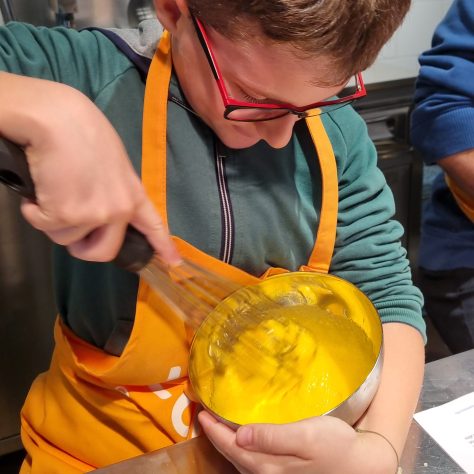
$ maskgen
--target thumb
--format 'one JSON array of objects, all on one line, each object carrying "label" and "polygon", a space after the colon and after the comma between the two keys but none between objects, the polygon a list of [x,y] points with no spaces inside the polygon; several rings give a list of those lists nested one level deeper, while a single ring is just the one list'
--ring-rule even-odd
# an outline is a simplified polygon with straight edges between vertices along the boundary
[{"label": "thumb", "polygon": [[237,444],[241,447],[250,450],[268,454],[289,455],[303,457],[307,453],[308,445],[315,443],[317,436],[317,428],[318,424],[315,418],[303,420],[296,423],[284,424],[257,424],[241,426],[237,432]]}]

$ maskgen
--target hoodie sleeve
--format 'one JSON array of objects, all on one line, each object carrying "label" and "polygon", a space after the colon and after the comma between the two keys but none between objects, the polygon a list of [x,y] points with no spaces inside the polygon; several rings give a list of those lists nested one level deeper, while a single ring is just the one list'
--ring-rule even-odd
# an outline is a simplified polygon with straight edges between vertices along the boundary
[{"label": "hoodie sleeve", "polygon": [[79,32],[74,29],[37,27],[30,25],[16,22],[12,22],[0,28],[0,71],[49,80],[66,84],[79,90],[93,100],[97,97],[104,88],[118,76],[133,68],[132,64],[122,55],[118,54],[115,45],[100,32],[84,30]]},{"label": "hoodie sleeve", "polygon": [[411,136],[412,142],[423,154],[427,163],[431,164],[442,158],[470,149],[474,147],[474,2],[470,0],[455,0],[447,14],[435,31],[431,48],[420,56],[420,71],[416,86],[415,99],[415,109],[412,116],[412,127]]}]

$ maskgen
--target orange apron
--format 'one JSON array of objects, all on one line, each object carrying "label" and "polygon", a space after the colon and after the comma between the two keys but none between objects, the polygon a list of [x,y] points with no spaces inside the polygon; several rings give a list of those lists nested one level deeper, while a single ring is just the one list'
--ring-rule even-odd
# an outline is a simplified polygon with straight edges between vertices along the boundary
[{"label": "orange apron", "polygon": [[[55,348],[50,369],[35,380],[21,414],[23,443],[28,453],[21,470],[21,474],[75,474],[89,471],[188,439],[196,435],[199,428],[193,424],[198,407],[187,395],[189,387],[187,374],[188,354],[193,332],[178,318],[171,313],[144,281],[140,280],[134,326],[129,341],[120,357],[110,355],[78,338],[58,319],[55,328]],[[151,65],[147,81],[143,122],[143,151],[142,174],[144,186],[166,225],[166,116],[171,64],[170,37],[166,32],[161,40]],[[320,161],[324,189],[320,221],[316,243],[307,266],[302,269],[327,273],[334,248],[338,199],[338,184],[335,158],[330,143],[319,116],[306,120]],[[243,285],[257,282],[258,278],[207,255],[182,240],[175,238],[179,251],[187,257]],[[261,278],[286,271],[272,267]]]},{"label": "orange apron", "polygon": [[470,197],[467,193],[457,186],[457,184],[445,173],[445,180],[459,207],[466,216],[474,223],[474,199]]}]

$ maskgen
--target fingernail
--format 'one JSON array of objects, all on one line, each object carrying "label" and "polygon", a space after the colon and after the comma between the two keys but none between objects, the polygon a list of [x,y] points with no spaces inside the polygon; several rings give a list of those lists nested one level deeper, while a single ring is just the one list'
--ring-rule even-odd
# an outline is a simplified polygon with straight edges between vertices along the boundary
[{"label": "fingernail", "polygon": [[252,444],[253,438],[253,431],[251,427],[247,426],[243,426],[238,429],[237,434],[237,442],[240,446],[244,447]]}]

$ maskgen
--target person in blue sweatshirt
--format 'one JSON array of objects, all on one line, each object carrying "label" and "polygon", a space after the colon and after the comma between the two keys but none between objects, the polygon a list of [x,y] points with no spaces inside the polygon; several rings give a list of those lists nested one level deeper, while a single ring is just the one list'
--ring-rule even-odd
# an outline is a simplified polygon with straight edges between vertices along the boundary
[{"label": "person in blue sweatshirt", "polygon": [[411,141],[422,153],[427,164],[438,164],[442,170],[433,183],[431,198],[424,210],[419,260],[420,272],[420,285],[424,293],[426,312],[453,354],[474,347],[474,2],[470,0],[455,0],[434,33],[431,49],[421,55],[419,60],[421,66],[415,93],[415,108],[412,116]]}]

